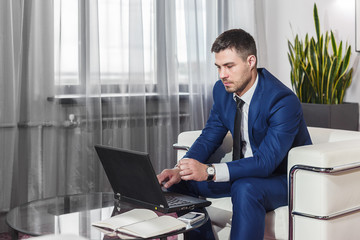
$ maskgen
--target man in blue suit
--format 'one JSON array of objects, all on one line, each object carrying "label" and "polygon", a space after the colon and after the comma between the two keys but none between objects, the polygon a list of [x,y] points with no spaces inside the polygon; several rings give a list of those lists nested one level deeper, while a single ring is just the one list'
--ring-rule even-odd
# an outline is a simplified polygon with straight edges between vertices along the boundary
[{"label": "man in blue suit", "polygon": [[[266,212],[287,204],[287,179],[286,174],[287,156],[290,149],[297,146],[312,144],[303,116],[301,105],[295,94],[265,69],[257,69],[256,45],[253,37],[242,29],[234,29],[222,33],[214,42],[211,50],[215,53],[215,64],[218,69],[220,80],[216,82],[213,91],[213,104],[209,118],[201,134],[184,157],[173,169],[166,169],[158,175],[159,183],[166,182],[164,186],[173,190],[197,196],[210,197],[218,197],[231,196],[233,205],[233,212],[231,234],[231,239],[236,240],[242,239],[249,240],[263,239]],[[232,162],[215,164],[206,164],[209,157],[221,144],[225,135],[229,130],[234,137],[239,135],[240,147],[234,144],[234,149],[239,148],[239,156],[235,154]],[[213,239],[212,232],[202,230],[196,239]],[[236,118],[237,110],[240,114]]]}]

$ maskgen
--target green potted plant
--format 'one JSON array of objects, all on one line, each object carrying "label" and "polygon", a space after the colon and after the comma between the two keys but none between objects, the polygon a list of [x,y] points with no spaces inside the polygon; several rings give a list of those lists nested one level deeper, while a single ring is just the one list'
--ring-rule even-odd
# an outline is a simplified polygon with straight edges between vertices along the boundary
[{"label": "green potted plant", "polygon": [[316,38],[306,35],[304,40],[300,40],[298,35],[295,36],[293,43],[288,40],[288,47],[289,49],[288,56],[291,67],[291,83],[295,92],[302,103],[305,119],[308,126],[324,127],[354,130],[358,130],[359,108],[357,103],[344,103],[343,99],[346,91],[351,84],[353,69],[349,67],[351,52],[351,46],[346,44],[344,53],[342,40],[338,44],[332,31],[324,33],[325,35],[320,32],[320,24],[316,4],[314,4],[313,14],[316,33]]}]

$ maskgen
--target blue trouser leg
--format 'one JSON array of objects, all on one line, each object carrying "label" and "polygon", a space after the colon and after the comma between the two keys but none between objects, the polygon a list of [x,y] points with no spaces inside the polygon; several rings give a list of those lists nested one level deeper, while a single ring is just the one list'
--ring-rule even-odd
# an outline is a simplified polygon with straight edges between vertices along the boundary
[{"label": "blue trouser leg", "polygon": [[[223,183],[207,182],[183,181],[173,186],[170,190],[194,196],[199,196],[215,198],[231,196],[233,204],[233,212],[231,236],[231,240],[250,240],[263,239],[265,224],[265,216],[266,212],[287,204],[287,182],[286,175],[282,175],[266,178],[241,178],[231,183],[227,182]],[[210,220],[209,222],[190,234],[188,235],[189,239],[204,239],[209,240],[214,238],[211,227]]]},{"label": "blue trouser leg", "polygon": [[231,188],[231,194],[233,206],[233,213],[231,235],[231,239],[258,240],[256,239],[262,240],[264,236],[265,222],[265,216],[267,211],[273,210],[281,206],[287,205],[287,182],[286,175],[282,175],[266,178],[242,178],[233,182]]}]

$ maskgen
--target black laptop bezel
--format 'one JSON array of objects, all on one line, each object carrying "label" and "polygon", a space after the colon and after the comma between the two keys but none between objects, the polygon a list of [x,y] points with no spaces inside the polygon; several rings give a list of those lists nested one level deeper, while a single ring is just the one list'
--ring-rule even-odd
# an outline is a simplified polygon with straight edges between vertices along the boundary
[{"label": "black laptop bezel", "polygon": [[[95,149],[98,155],[116,197],[124,201],[131,203],[153,210],[159,211],[164,213],[175,212],[182,210],[192,210],[196,207],[198,208],[210,206],[211,202],[203,199],[199,199],[185,195],[171,192],[163,192],[157,178],[148,153],[125,149],[102,145],[94,145]],[[142,166],[147,169],[147,173],[146,183],[150,182],[152,185],[152,192],[149,194],[155,194],[156,198],[156,203],[137,197],[126,195],[119,185],[119,182],[115,176],[116,172],[116,167],[109,167],[109,163],[104,161],[112,161],[117,164],[117,168],[124,166],[124,162],[120,164],[119,159],[124,157],[124,155],[141,162]],[[170,194],[187,198],[197,201],[196,203],[179,205],[174,207],[169,207],[169,206],[165,198],[165,194]],[[133,185],[133,189],[137,186]]]}]

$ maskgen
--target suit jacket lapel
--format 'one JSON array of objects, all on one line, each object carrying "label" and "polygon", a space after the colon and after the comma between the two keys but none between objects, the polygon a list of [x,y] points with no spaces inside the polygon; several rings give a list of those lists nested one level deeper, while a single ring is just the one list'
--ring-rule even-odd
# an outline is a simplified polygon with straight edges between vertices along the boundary
[{"label": "suit jacket lapel", "polygon": [[264,90],[264,77],[262,73],[263,70],[264,72],[264,69],[260,70],[259,68],[258,73],[258,81],[257,86],[253,95],[249,108],[248,125],[248,129],[249,137],[251,145],[254,145],[252,144],[253,136],[253,127],[260,113],[261,105],[261,99],[263,98]]}]

